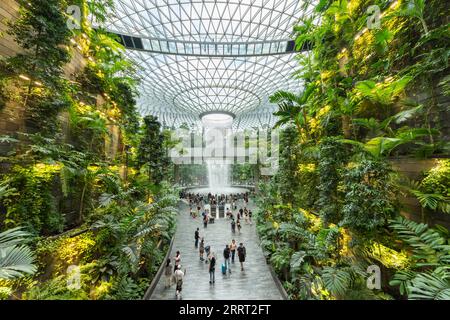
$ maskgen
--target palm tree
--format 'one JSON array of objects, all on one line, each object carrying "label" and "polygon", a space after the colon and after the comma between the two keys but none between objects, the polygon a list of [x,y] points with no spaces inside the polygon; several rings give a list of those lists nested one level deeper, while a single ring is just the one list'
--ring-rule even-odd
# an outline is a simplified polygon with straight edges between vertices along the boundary
[{"label": "palm tree", "polygon": [[311,138],[310,133],[308,122],[308,106],[307,102],[315,87],[310,84],[304,92],[297,94],[285,91],[279,91],[272,95],[269,99],[271,103],[279,104],[279,111],[274,113],[275,116],[279,117],[279,121],[276,123],[275,127],[292,122],[296,125],[298,131],[301,133],[303,127],[309,140]]},{"label": "palm tree", "polygon": [[27,274],[31,274],[35,273],[37,269],[34,263],[34,259],[32,251],[28,247],[24,245],[30,234],[22,230],[22,228],[18,227],[0,233],[0,279],[7,279],[7,280],[19,278],[24,276]]}]

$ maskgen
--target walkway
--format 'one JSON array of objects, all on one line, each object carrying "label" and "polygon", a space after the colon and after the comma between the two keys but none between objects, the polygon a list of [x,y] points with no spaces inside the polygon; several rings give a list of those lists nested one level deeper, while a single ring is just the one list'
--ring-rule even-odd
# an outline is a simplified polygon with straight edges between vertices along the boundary
[{"label": "walkway", "polygon": [[[282,297],[271,275],[257,237],[255,225],[248,225],[242,220],[241,236],[237,233],[233,236],[231,232],[230,220],[224,219],[219,219],[204,229],[200,218],[194,219],[189,216],[188,205],[183,203],[180,207],[180,213],[178,217],[178,226],[171,255],[172,262],[177,250],[181,252],[181,258],[182,269],[187,271],[185,276],[182,295],[184,300],[281,300]],[[223,261],[223,249],[234,238],[238,244],[242,241],[247,250],[247,257],[244,265],[245,271],[241,272],[237,256],[234,264],[231,265],[232,274],[222,275],[221,268]],[[194,246],[194,233],[197,227],[200,228],[200,236],[205,238],[205,245],[210,245],[217,258],[216,269],[216,280],[214,285],[209,284],[208,264],[199,260],[198,250]],[[164,289],[164,276],[162,276],[150,299],[155,300],[166,300],[175,299],[175,287]],[[236,217],[236,210],[232,211]]]}]

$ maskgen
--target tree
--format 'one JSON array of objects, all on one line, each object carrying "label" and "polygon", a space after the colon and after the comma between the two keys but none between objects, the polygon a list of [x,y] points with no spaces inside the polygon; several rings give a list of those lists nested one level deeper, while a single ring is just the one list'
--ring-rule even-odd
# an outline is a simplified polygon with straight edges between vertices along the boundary
[{"label": "tree", "polygon": [[161,125],[158,121],[157,117],[151,116],[146,116],[144,119],[143,132],[143,136],[140,142],[138,153],[138,164],[140,168],[146,166],[149,180],[157,185],[161,183],[164,178],[167,167],[169,162],[164,145],[164,136],[161,130]]}]

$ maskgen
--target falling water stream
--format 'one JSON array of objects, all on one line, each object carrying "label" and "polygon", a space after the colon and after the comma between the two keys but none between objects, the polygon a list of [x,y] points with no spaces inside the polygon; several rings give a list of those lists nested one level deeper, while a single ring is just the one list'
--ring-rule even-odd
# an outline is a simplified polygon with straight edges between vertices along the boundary
[{"label": "falling water stream", "polygon": [[212,190],[219,190],[230,186],[229,177],[229,170],[230,164],[221,163],[216,161],[210,161],[206,161],[207,166],[209,182],[209,188]]}]

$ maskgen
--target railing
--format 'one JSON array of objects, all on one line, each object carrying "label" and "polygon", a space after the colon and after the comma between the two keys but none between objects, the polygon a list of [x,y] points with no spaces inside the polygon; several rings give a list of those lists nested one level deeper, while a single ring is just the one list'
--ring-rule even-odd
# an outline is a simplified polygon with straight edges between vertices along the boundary
[{"label": "railing", "polygon": [[169,259],[173,246],[175,235],[174,235],[171,240],[168,250],[164,259],[161,264],[161,265],[152,281],[145,294],[143,298],[143,300],[149,300],[153,293],[161,277],[164,272],[167,259]]}]

